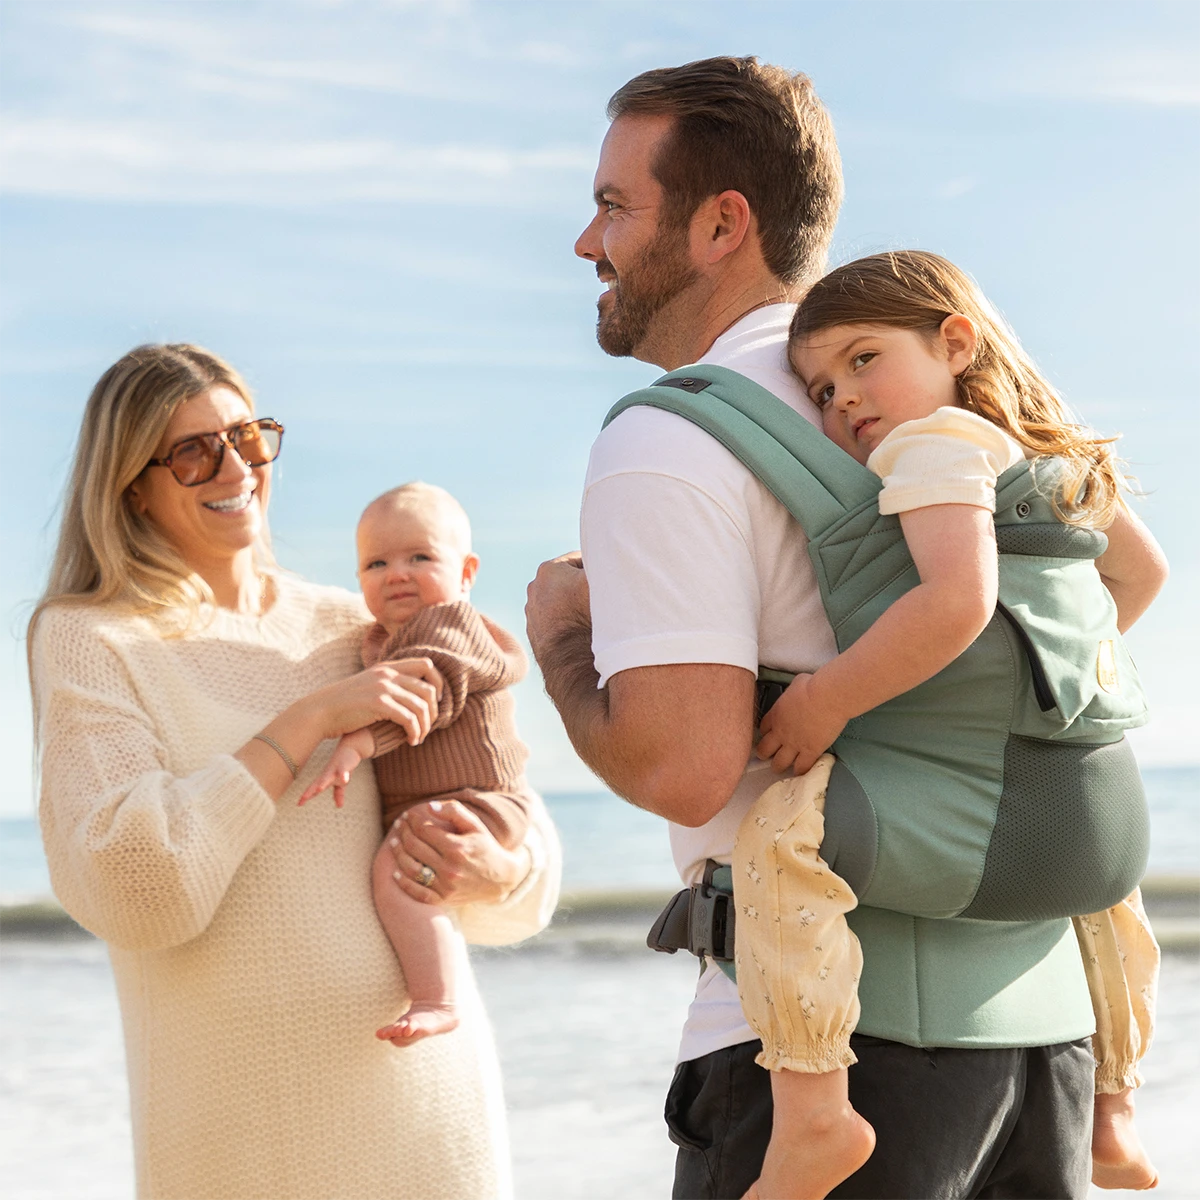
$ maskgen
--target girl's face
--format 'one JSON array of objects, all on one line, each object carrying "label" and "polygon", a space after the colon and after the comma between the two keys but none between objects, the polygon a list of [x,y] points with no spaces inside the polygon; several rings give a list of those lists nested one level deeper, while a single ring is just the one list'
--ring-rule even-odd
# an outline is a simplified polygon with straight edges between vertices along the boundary
[{"label": "girl's face", "polygon": [[949,316],[932,337],[921,331],[869,324],[840,325],[821,330],[792,343],[789,349],[790,362],[810,398],[821,409],[825,434],[862,464],[888,433],[904,422],[929,416],[940,407],[958,405],[956,378],[970,363],[976,344],[975,328],[967,317],[957,314]]}]

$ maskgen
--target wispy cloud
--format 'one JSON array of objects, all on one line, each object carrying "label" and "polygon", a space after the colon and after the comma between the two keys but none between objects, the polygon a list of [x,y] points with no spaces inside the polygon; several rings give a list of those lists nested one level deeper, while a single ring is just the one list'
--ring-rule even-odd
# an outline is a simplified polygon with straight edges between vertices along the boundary
[{"label": "wispy cloud", "polygon": [[955,200],[974,191],[978,187],[979,181],[976,176],[962,176],[947,180],[938,187],[935,192],[938,198],[948,200]]},{"label": "wispy cloud", "polygon": [[1195,45],[1184,46],[1129,47],[1101,46],[1090,48],[1083,45],[1069,55],[1038,52],[996,64],[982,73],[975,66],[965,78],[966,87],[973,92],[986,91],[1076,101],[1133,104],[1175,108],[1200,106],[1200,76]]},{"label": "wispy cloud", "polygon": [[214,137],[203,133],[187,134],[175,126],[11,116],[3,119],[0,134],[0,190],[6,193],[131,200],[228,202],[271,205],[362,200],[430,199],[456,203],[520,204],[552,184],[557,176],[579,191],[595,159],[592,147],[552,146],[524,149],[482,144],[406,144],[379,137],[316,138]]}]

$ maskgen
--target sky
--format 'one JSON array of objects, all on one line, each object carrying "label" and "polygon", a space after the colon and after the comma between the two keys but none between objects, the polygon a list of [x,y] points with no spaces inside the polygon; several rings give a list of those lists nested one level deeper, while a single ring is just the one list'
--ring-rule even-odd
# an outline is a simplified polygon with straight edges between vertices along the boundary
[{"label": "sky", "polygon": [[[608,95],[638,71],[723,53],[750,54],[808,73],[835,118],[847,188],[831,262],[902,245],[940,251],[971,271],[1078,413],[1119,443],[1142,492],[1137,508],[1166,548],[1174,570],[1167,591],[1129,638],[1157,715],[1135,744],[1147,766],[1200,762],[1195,595],[1200,586],[1193,498],[1200,402],[1197,281],[1200,276],[1200,7],[1192,3],[953,0],[906,2],[561,2],[218,0],[136,3],[0,0],[0,750],[8,766],[0,814],[32,813],[31,739],[22,631],[46,574],[64,477],[85,399],[97,376],[128,348],[149,341],[196,341],[234,362],[256,390],[259,411],[287,425],[270,514],[279,561],[312,580],[354,586],[352,528],[364,503],[387,486],[418,477],[450,488],[471,513],[482,567],[474,598],[484,611],[520,631],[525,585],[541,560],[576,546],[579,493],[589,446],[609,405],[658,373],[644,364],[607,358],[594,344],[596,275],[571,249],[591,214],[592,177]],[[598,787],[572,753],[535,673],[517,692],[533,783],[550,792]]]}]

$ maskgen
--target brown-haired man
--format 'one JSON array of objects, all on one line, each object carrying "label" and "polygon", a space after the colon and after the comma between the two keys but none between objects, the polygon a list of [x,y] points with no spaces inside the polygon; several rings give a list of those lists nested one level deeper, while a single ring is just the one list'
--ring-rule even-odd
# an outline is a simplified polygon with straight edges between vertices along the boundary
[{"label": "brown-haired man", "polygon": [[[759,662],[795,672],[812,670],[837,652],[799,526],[756,478],[716,441],[678,416],[634,407],[609,424],[592,448],[581,517],[582,553],[544,564],[530,588],[529,635],[549,692],[581,757],[621,796],[670,820],[673,853],[685,882],[698,884],[706,859],[728,862],[739,821],[774,776],[751,753],[755,681]],[[784,345],[795,299],[822,269],[841,198],[841,171],[831,125],[807,78],[749,59],[719,58],[639,75],[614,94],[595,184],[596,215],[575,246],[610,289],[600,297],[597,336],[604,350],[671,369],[699,361],[741,371],[813,421],[820,421],[787,365]],[[1083,1196],[1088,1191],[1092,1061],[1086,1045],[1090,1008],[1081,972],[1079,1013],[1050,1036],[1013,1007],[1039,1007],[1036,965],[1028,989],[999,1013],[1006,1034],[983,1044],[959,1037],[893,1040],[887,1013],[864,1011],[853,1045],[860,1062],[850,1070],[851,1100],[879,1135],[875,1155],[831,1196]],[[784,1147],[772,1139],[771,1089],[732,982],[710,962],[701,977],[684,1032],[666,1115],[677,1150],[675,1197],[740,1197],[762,1172],[762,1196],[785,1196]],[[908,943],[864,942],[868,969],[895,971],[897,997],[911,981],[901,977],[916,955],[920,921]],[[967,951],[943,969],[971,971],[976,962]],[[972,922],[972,937],[1005,936]]]}]

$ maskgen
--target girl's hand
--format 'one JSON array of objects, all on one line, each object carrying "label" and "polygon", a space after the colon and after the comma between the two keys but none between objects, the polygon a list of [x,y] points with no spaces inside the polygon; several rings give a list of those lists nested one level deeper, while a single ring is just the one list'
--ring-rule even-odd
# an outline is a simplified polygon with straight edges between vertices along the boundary
[{"label": "girl's hand", "polygon": [[[399,871],[398,886],[412,898],[425,903],[455,907],[476,903],[496,903],[507,897],[524,879],[532,866],[530,853],[523,845],[512,852],[500,845],[475,813],[455,800],[434,800],[409,808],[393,825],[387,838]],[[434,873],[426,885],[419,882],[425,866]]]},{"label": "girl's hand", "polygon": [[806,773],[832,744],[845,727],[846,717],[832,712],[825,702],[815,694],[813,674],[799,674],[763,718],[760,728],[762,735],[754,751],[761,760],[770,760],[774,771],[781,773],[791,768],[797,775]]}]

